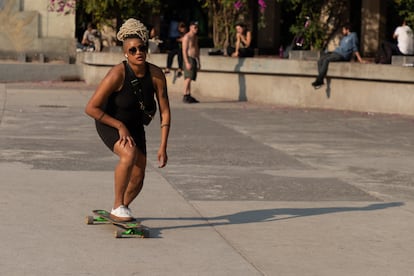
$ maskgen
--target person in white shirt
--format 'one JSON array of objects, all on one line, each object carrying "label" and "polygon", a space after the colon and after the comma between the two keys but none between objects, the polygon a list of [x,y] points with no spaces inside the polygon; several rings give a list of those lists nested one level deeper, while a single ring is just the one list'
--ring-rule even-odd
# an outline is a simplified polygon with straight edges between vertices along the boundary
[{"label": "person in white shirt", "polygon": [[376,56],[375,61],[377,63],[387,64],[391,64],[392,55],[414,55],[414,38],[412,29],[408,26],[405,20],[403,20],[401,25],[396,28],[393,34],[393,38],[397,40],[397,43],[385,41],[381,42],[380,48]]},{"label": "person in white shirt", "polygon": [[84,50],[91,51],[101,51],[101,35],[99,31],[95,28],[94,24],[90,23],[87,24],[87,28],[84,33],[82,39],[81,43]]},{"label": "person in white shirt", "polygon": [[401,26],[397,27],[394,32],[393,37],[393,38],[398,40],[397,46],[400,53],[404,55],[410,55],[414,54],[414,43],[413,30],[407,25],[405,20],[404,19]]}]

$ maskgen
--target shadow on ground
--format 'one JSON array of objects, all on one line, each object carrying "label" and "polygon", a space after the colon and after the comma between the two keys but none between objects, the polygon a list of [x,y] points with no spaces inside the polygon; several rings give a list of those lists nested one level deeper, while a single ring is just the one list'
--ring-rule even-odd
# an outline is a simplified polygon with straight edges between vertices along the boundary
[{"label": "shadow on ground", "polygon": [[141,218],[141,222],[152,220],[190,221],[203,221],[203,223],[177,225],[169,227],[155,228],[151,228],[151,237],[155,238],[159,237],[163,230],[202,227],[211,227],[227,225],[243,224],[267,222],[291,219],[303,217],[322,215],[334,213],[362,211],[375,211],[390,208],[403,206],[404,202],[391,202],[389,203],[378,203],[372,204],[362,207],[335,207],[313,208],[280,208],[257,210],[245,211],[227,215],[212,217],[206,217],[202,218],[198,217],[157,218]]}]

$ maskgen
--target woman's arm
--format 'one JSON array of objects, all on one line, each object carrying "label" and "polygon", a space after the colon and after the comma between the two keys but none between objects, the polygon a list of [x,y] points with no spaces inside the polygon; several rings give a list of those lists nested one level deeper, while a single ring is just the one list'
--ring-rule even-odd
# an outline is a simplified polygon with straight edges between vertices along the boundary
[{"label": "woman's arm", "polygon": [[[120,137],[125,138],[130,137],[130,134],[128,130],[122,122],[110,116],[104,112],[103,107],[106,103],[110,95],[115,91],[119,91],[122,87],[125,74],[123,64],[118,64],[111,69],[104,78],[98,86],[94,93],[88,102],[85,108],[85,113],[94,119],[99,121],[114,128],[118,129]],[[131,139],[129,141],[130,145],[132,145]]]},{"label": "woman's arm", "polygon": [[122,87],[122,81],[124,77],[124,74],[122,66],[117,65],[112,68],[102,80],[89,100],[85,108],[85,113],[94,119],[102,122],[112,127],[116,127],[116,124],[114,122],[115,119],[110,117],[110,116],[104,113],[103,107],[106,103],[109,97],[114,91],[119,91]]},{"label": "woman's arm", "polygon": [[240,38],[243,43],[244,44],[246,48],[250,47],[252,37],[251,39],[251,35],[252,36],[250,31],[247,31],[245,36],[241,35],[241,38]]},{"label": "woman's arm", "polygon": [[167,152],[167,147],[169,132],[170,131],[171,117],[169,102],[167,87],[165,76],[160,68],[153,65],[152,64],[150,68],[151,72],[151,75],[153,79],[153,83],[156,90],[155,93],[157,100],[160,112],[161,141],[160,146],[158,152],[158,160],[160,168],[164,167],[167,163],[168,159]]},{"label": "woman's arm", "polygon": [[236,38],[235,48],[235,52],[231,55],[234,57],[237,57],[239,54],[240,45],[240,41],[241,37],[240,39],[241,34],[237,33]]},{"label": "woman's arm", "polygon": [[88,35],[89,31],[85,31],[82,38],[81,44],[85,45],[89,45]]}]

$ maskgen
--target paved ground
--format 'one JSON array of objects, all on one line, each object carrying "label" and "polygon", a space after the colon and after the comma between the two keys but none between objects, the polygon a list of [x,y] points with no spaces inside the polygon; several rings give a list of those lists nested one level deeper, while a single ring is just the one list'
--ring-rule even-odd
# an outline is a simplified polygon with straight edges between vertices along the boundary
[{"label": "paved ground", "polygon": [[43,83],[0,84],[0,205],[2,209],[0,216],[0,275],[348,275],[413,275],[414,237],[414,129],[413,118],[344,112],[293,109],[205,99],[198,105],[183,105],[177,93],[171,93],[173,124],[169,146],[170,163],[164,170],[156,167],[156,152],[159,139],[159,126],[157,120],[147,129],[149,162],[145,188],[139,199],[130,207],[152,230],[152,239],[113,239],[113,225],[87,226],[83,220],[90,210],[97,208],[111,208],[113,171],[116,159],[99,140],[91,119],[84,115],[83,108],[94,88],[80,83]]}]

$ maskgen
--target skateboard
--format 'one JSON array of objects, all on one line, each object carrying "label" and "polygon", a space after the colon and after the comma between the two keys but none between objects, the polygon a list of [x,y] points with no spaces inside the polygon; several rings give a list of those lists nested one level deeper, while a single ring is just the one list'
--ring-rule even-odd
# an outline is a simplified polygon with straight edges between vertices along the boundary
[{"label": "skateboard", "polygon": [[148,228],[144,226],[138,221],[136,219],[131,221],[125,222],[117,221],[111,218],[109,212],[105,210],[94,210],[91,212],[95,215],[86,217],[86,224],[90,225],[95,224],[114,224],[117,228],[114,233],[115,238],[133,237],[148,238],[150,237],[150,232]]}]

